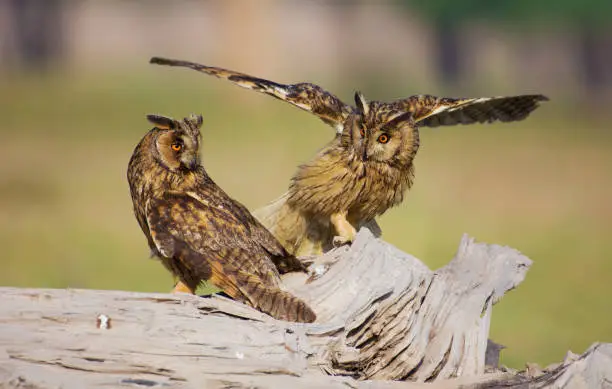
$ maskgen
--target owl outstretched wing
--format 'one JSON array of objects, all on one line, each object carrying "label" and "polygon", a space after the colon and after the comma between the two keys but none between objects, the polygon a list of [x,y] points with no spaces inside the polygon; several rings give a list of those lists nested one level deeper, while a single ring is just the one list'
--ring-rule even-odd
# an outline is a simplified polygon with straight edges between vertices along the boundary
[{"label": "owl outstretched wing", "polygon": [[224,290],[229,296],[245,302],[279,319],[304,322],[313,322],[316,317],[313,311],[301,300],[279,288],[280,278],[273,264],[262,247],[252,241],[248,228],[227,208],[211,206],[187,194],[169,193],[163,198],[150,201],[146,206],[147,220],[152,238],[159,252],[165,257],[180,261],[184,267],[196,273],[200,278],[205,279]]},{"label": "owl outstretched wing", "polygon": [[352,111],[351,107],[332,94],[317,85],[309,83],[282,84],[241,73],[221,68],[207,66],[187,61],[156,57],[150,59],[150,64],[184,67],[190,68],[218,78],[225,79],[241,87],[261,92],[287,102],[317,116],[323,121],[340,132],[345,120]]},{"label": "owl outstretched wing", "polygon": [[427,95],[418,95],[388,103],[391,109],[413,112],[414,119],[420,126],[433,127],[448,125],[482,123],[490,123],[496,121],[507,122],[523,120],[544,101],[549,101],[546,96],[538,94],[532,95],[523,95],[504,97],[491,97],[458,99],[438,97]]}]

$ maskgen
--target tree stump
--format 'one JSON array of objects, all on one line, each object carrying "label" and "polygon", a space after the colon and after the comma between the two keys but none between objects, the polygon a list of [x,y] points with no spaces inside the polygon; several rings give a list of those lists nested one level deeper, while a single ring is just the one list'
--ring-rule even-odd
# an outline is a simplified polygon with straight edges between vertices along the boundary
[{"label": "tree stump", "polygon": [[581,356],[569,357],[562,363],[542,371],[518,373],[497,370],[485,371],[488,344],[494,360],[499,350],[488,338],[492,307],[501,297],[524,279],[532,262],[514,249],[476,242],[467,236],[462,237],[457,254],[448,265],[433,272],[417,259],[373,236],[368,229],[362,227],[353,245],[340,247],[314,260],[311,275],[289,274],[284,278],[287,288],[308,302],[319,315],[316,323],[304,324],[279,321],[242,304],[220,296],[205,297],[111,291],[0,288],[3,298],[0,307],[0,388],[168,387],[185,388],[321,388],[450,388],[459,386],[474,387],[601,387],[612,384],[612,344],[596,344]]}]

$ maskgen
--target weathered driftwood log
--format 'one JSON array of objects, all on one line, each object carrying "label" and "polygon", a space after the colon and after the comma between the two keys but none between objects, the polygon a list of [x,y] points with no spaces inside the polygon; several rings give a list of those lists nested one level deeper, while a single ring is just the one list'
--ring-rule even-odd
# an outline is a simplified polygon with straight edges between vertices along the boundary
[{"label": "weathered driftwood log", "polygon": [[[492,304],[523,280],[531,261],[516,251],[506,247],[476,243],[464,235],[454,259],[444,268],[433,272],[417,259],[372,236],[367,229],[362,229],[358,238],[352,246],[342,248],[322,257],[320,262],[327,264],[336,262],[325,276],[309,284],[303,284],[294,289],[298,295],[304,296],[315,308],[322,324],[307,328],[310,335],[322,334],[323,344],[316,343],[325,371],[338,375],[348,375],[364,379],[382,379],[428,381],[441,378],[483,374]],[[330,345],[330,337],[335,338]]]},{"label": "weathered driftwood log", "polygon": [[493,388],[529,388],[533,389],[546,388],[612,388],[612,343],[603,344],[597,343],[591,346],[584,354],[578,355],[568,352],[565,359],[562,363],[553,364],[542,370],[534,364],[527,364],[527,369],[521,373],[510,374],[475,385],[478,389]]},{"label": "weathered driftwood log", "polygon": [[[416,259],[376,238],[366,229],[362,229],[354,243],[315,259],[313,276],[293,274],[285,279],[288,288],[309,302],[319,316],[314,325],[281,322],[241,304],[219,296],[204,298],[196,296],[84,290],[45,290],[1,288],[0,321],[0,387],[46,388],[123,387],[203,387],[210,388],[271,387],[280,388],[351,387],[360,388],[490,386],[577,384],[582,382],[596,388],[612,377],[612,345],[597,345],[581,357],[536,376],[498,372],[485,375],[485,357],[492,305],[507,291],[522,282],[531,261],[513,249],[479,243],[463,236],[457,255],[446,267],[433,272]],[[387,380],[409,380],[405,382],[391,382]]]}]

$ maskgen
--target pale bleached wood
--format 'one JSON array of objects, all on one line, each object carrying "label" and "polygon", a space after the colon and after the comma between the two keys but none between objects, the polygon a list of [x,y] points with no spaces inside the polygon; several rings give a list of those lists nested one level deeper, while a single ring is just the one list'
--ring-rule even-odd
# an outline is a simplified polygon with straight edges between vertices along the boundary
[{"label": "pale bleached wood", "polygon": [[504,375],[496,379],[488,380],[477,385],[478,389],[499,388],[531,388],[535,389],[546,388],[559,388],[584,389],[603,388],[608,389],[612,388],[612,343],[596,343],[591,346],[580,356],[569,352],[563,362],[552,365],[542,370],[528,363],[528,368],[524,371],[508,375]]},{"label": "pale bleached wood", "polygon": [[[512,248],[477,243],[464,235],[456,256],[447,266],[433,272],[415,258],[376,238],[366,229],[361,229],[355,242],[316,259],[313,268],[319,270],[319,277],[305,284],[307,276],[294,274],[285,278],[288,289],[307,300],[319,314],[316,324],[304,324],[281,322],[241,304],[219,296],[204,298],[194,296],[107,291],[0,288],[0,387],[43,388],[127,387],[226,388],[256,387],[265,388],[445,388],[506,383],[510,386],[543,379],[507,373],[484,374],[484,362],[492,305],[506,292],[521,283],[531,262]],[[596,377],[609,377],[609,345],[600,345],[589,351],[584,358],[562,365],[562,373],[550,375],[547,382],[575,382]],[[111,329],[97,329],[97,318],[101,313],[111,318]],[[390,382],[385,380],[408,378],[410,382]]]},{"label": "pale bleached wood", "polygon": [[338,337],[331,350],[326,350],[332,355],[324,369],[335,374],[353,375],[365,379],[409,379],[421,382],[467,375],[480,375],[484,373],[486,348],[488,339],[492,305],[524,279],[531,261],[514,249],[476,242],[465,235],[462,239],[456,256],[448,265],[434,272],[430,270],[417,259],[374,237],[364,227],[352,245],[325,255],[317,263],[336,263],[325,276],[309,284],[298,286],[295,291],[313,304],[324,325],[320,326],[323,333]]}]

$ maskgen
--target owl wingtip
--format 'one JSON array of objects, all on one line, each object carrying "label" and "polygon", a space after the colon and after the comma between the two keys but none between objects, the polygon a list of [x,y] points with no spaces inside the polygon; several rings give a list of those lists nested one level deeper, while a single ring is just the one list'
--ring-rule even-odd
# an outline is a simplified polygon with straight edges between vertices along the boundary
[{"label": "owl wingtip", "polygon": [[549,101],[550,99],[549,97],[543,94],[533,94],[531,95],[525,95],[525,97],[527,97],[534,101],[540,102],[541,101]]},{"label": "owl wingtip", "polygon": [[167,65],[171,65],[176,61],[167,58],[159,57],[153,56],[155,57],[151,57],[149,61],[150,64]]}]

